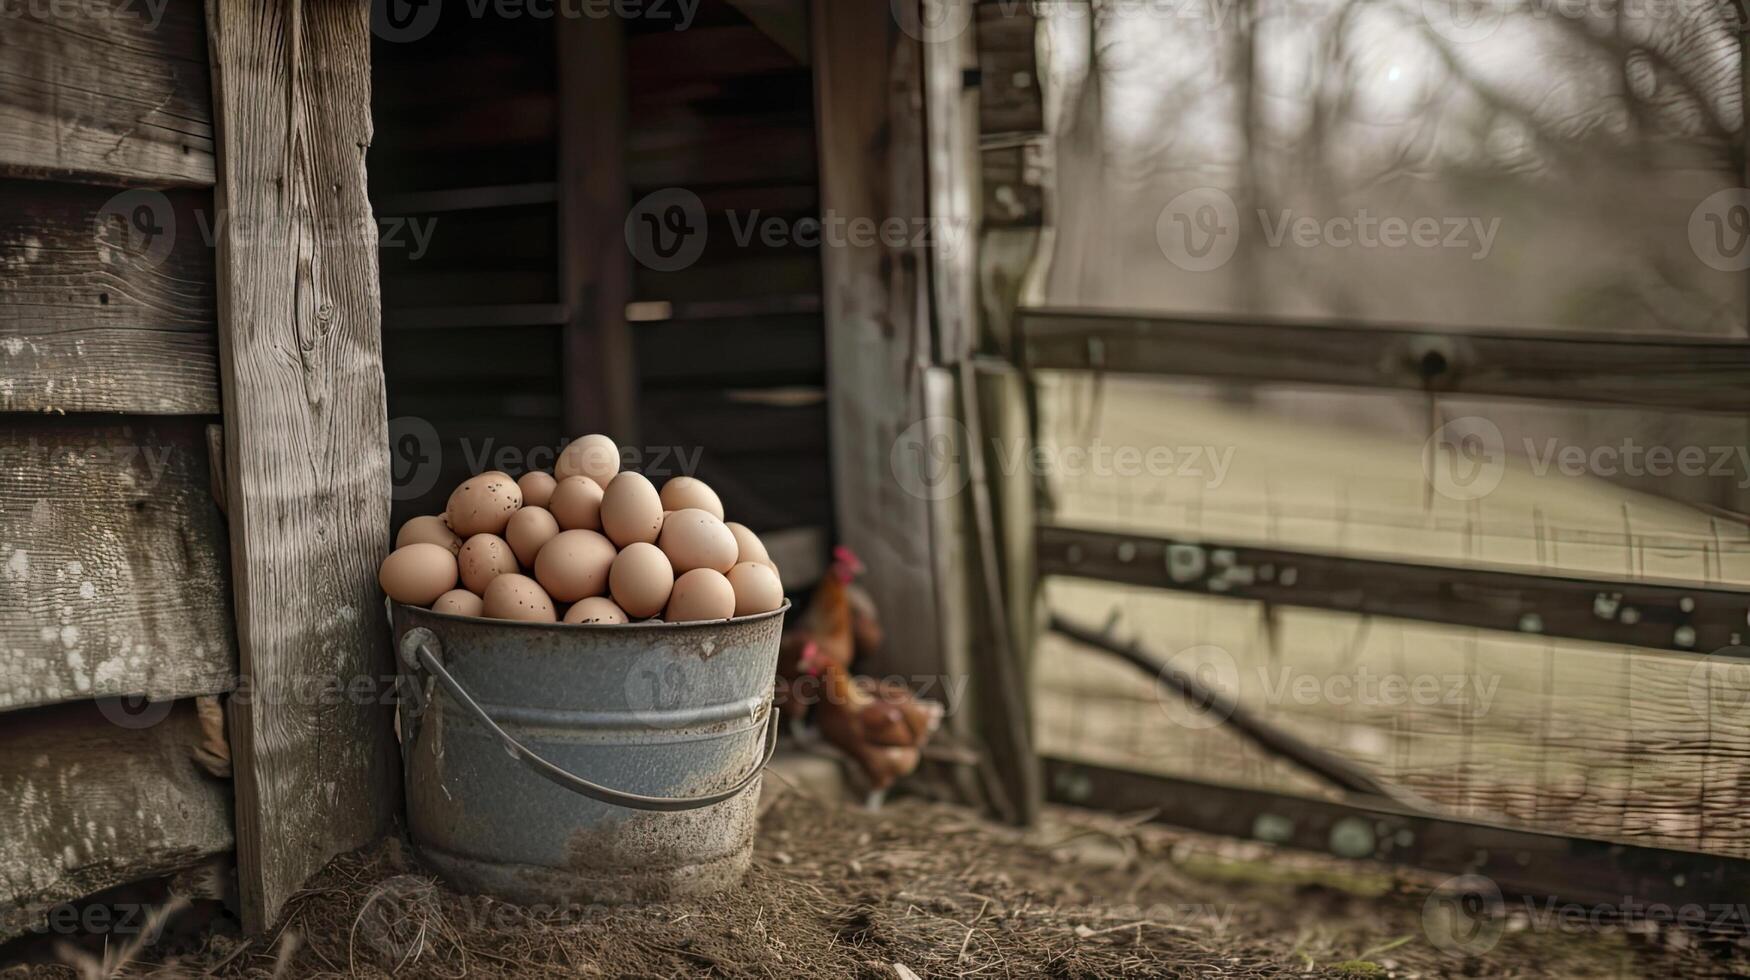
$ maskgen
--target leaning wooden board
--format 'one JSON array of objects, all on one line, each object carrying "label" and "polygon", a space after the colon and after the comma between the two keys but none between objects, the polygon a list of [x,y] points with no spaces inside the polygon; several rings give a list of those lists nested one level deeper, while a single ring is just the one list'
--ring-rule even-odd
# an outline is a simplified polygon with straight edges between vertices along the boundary
[{"label": "leaning wooden board", "polygon": [[[366,191],[365,156],[371,141],[370,4],[247,0],[208,0],[208,21],[218,135],[217,210],[265,233],[219,239],[218,300],[228,505],[242,676],[255,689],[299,690],[313,678],[348,683],[392,675],[376,568],[388,549],[390,487],[376,243]],[[385,698],[233,699],[231,725],[236,785],[239,883],[246,926],[262,929],[275,919],[285,899],[334,854],[366,844],[385,830],[398,805],[398,772]]]},{"label": "leaning wooden board", "polygon": [[194,0],[173,0],[156,4],[127,0],[81,0],[75,3],[7,3],[0,43],[0,76],[7,94],[0,102],[0,173],[156,186],[204,186],[213,183],[214,173],[209,76],[202,46],[200,8]]},{"label": "leaning wooden board", "polygon": [[0,416],[0,593],[8,598],[0,604],[0,710],[101,696],[132,695],[169,699],[227,691],[233,686],[235,665],[224,527],[211,493],[203,423],[192,417],[93,422],[90,417]]},{"label": "leaning wooden board", "polygon": [[202,742],[203,732],[192,701],[153,705],[134,715],[89,701],[9,715],[0,739],[0,817],[0,942],[36,927],[47,909],[118,884],[187,866],[232,848],[231,787],[195,765],[189,750]]}]

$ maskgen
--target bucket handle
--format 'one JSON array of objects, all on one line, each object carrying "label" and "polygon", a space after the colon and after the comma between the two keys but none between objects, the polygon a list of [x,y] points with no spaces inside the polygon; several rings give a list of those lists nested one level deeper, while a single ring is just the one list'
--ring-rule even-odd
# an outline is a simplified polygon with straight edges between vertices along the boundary
[{"label": "bucket handle", "polygon": [[671,812],[699,809],[726,801],[742,793],[758,778],[774,756],[777,745],[778,713],[775,705],[767,705],[768,719],[764,751],[759,762],[731,788],[705,795],[689,797],[653,797],[616,790],[600,785],[568,771],[538,755],[500,727],[444,667],[426,643],[419,643],[417,650],[418,662],[435,677],[449,695],[489,732],[498,738],[508,752],[537,774],[564,788],[601,802],[637,810]]}]

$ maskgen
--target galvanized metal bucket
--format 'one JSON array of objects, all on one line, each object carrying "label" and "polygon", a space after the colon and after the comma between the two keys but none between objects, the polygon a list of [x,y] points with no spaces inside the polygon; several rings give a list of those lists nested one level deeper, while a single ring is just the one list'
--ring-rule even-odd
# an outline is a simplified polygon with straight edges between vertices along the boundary
[{"label": "galvanized metal bucket", "polygon": [[389,602],[400,665],[401,731],[410,833],[421,856],[454,886],[526,904],[620,903],[715,893],[736,885],[751,862],[760,775],[776,744],[777,720],[771,697],[785,609],[721,622],[608,626],[532,624],[451,615]]}]

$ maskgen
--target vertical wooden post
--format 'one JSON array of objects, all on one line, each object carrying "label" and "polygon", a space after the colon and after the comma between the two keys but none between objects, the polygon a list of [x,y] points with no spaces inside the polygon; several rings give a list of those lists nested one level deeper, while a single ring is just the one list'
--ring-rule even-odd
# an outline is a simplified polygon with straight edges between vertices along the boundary
[{"label": "vertical wooden post", "polygon": [[[839,539],[863,556],[870,572],[866,582],[889,630],[881,673],[930,676],[954,672],[940,629],[942,596],[932,564],[934,549],[955,545],[933,539],[930,486],[902,480],[895,469],[917,465],[897,444],[929,447],[922,375],[931,360],[926,257],[907,234],[905,243],[828,241],[822,250],[835,508]],[[810,10],[820,153],[820,198],[822,214],[841,223],[927,215],[920,43],[900,31],[886,0],[813,0]]]},{"label": "vertical wooden post", "polygon": [[637,443],[636,375],[625,308],[631,293],[631,263],[623,229],[629,207],[625,154],[627,92],[626,85],[624,26],[618,17],[563,16],[554,19],[557,46],[559,154],[558,169],[560,296],[567,313],[562,342],[562,422],[566,438],[602,430],[623,446]]},{"label": "vertical wooden post", "polygon": [[368,843],[384,832],[399,804],[398,771],[390,720],[380,689],[392,671],[375,571],[388,546],[390,490],[375,225],[366,194],[365,155],[371,141],[370,6],[362,0],[207,0],[217,139],[217,288],[228,511],[241,671],[239,691],[231,698],[239,875],[246,926],[263,929],[276,918],[286,898],[333,855]]},{"label": "vertical wooden post", "polygon": [[954,546],[965,550],[966,596],[971,608],[971,697],[978,707],[977,728],[1001,788],[992,794],[1005,818],[1026,824],[1036,817],[1043,795],[1037,759],[1033,749],[1025,654],[1016,641],[1030,635],[1015,632],[1010,585],[1021,575],[1031,589],[1030,564],[1003,562],[1016,546],[1030,551],[1030,540],[1007,543],[1005,516],[1021,517],[1025,531],[1031,530],[1033,514],[1007,515],[997,505],[1012,498],[1003,485],[1014,479],[1029,479],[1025,468],[1005,473],[995,440],[1006,431],[987,424],[993,417],[985,396],[1019,396],[1020,385],[986,385],[974,360],[992,347],[981,313],[979,284],[982,189],[980,106],[979,63],[974,0],[934,0],[919,18],[933,27],[923,30],[925,108],[929,149],[931,264],[936,332],[941,362],[952,370],[958,394],[958,417],[966,433],[963,537]]}]

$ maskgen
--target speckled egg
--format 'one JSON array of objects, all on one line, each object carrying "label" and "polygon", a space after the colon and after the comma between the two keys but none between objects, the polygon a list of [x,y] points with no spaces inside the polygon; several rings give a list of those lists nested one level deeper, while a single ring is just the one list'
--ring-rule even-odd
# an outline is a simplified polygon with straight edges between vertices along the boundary
[{"label": "speckled egg", "polygon": [[625,624],[629,621],[625,612],[610,599],[604,596],[595,596],[579,600],[570,607],[563,618],[563,622],[570,624],[589,624],[606,625]]},{"label": "speckled egg", "polygon": [[498,471],[491,471],[472,478],[459,485],[449,498],[446,512],[451,529],[464,538],[483,533],[502,534],[511,516],[523,503],[522,493],[516,482],[506,474]]},{"label": "speckled egg", "polygon": [[490,582],[499,575],[518,572],[518,566],[510,546],[504,539],[492,534],[481,533],[470,537],[463,545],[458,557],[462,584],[470,591],[482,596]]}]

